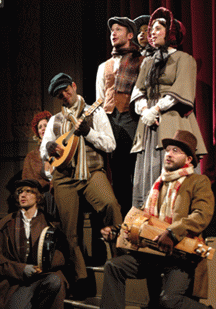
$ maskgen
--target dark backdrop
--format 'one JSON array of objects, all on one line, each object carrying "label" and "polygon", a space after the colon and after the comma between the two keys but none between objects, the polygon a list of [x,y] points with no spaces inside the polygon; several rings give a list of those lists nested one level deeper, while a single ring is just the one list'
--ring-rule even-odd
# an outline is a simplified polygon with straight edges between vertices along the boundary
[{"label": "dark backdrop", "polygon": [[28,151],[35,146],[31,138],[30,123],[34,114],[41,110],[47,109],[54,113],[58,111],[60,107],[58,100],[50,98],[47,93],[47,88],[52,77],[61,71],[70,74],[77,83],[78,91],[90,105],[95,99],[95,79],[98,65],[109,57],[111,50],[107,20],[113,16],[127,16],[133,19],[142,14],[151,14],[157,7],[164,6],[172,10],[174,17],[183,22],[187,30],[187,34],[183,46],[183,50],[194,56],[198,65],[197,90],[195,109],[197,118],[209,153],[203,160],[201,165],[202,171],[210,177],[213,183],[215,179],[215,134],[216,118],[215,114],[216,78],[215,52],[216,48],[215,31],[215,0],[127,0],[5,0],[4,7],[0,9],[0,88],[1,114],[0,129],[1,133],[0,148],[0,159],[1,177],[0,195],[5,199],[5,184],[22,169],[23,159]]}]

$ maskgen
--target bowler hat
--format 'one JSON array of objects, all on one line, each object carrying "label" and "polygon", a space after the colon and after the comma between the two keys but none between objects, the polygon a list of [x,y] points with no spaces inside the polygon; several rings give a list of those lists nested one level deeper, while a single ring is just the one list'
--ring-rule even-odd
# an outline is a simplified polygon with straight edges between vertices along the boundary
[{"label": "bowler hat", "polygon": [[33,179],[24,179],[20,180],[17,180],[15,183],[15,189],[17,189],[21,187],[27,186],[33,188],[37,188],[41,194],[42,192],[43,194],[43,189],[41,185],[37,180]]},{"label": "bowler hat", "polygon": [[195,136],[190,132],[185,130],[177,130],[173,138],[174,139],[167,138],[162,140],[163,147],[164,149],[169,145],[173,145],[177,146],[183,150],[186,154],[193,157],[192,164],[196,167],[198,163],[198,159],[196,155],[197,140]]},{"label": "bowler hat", "polygon": [[135,37],[137,32],[136,25],[132,20],[127,17],[120,17],[114,16],[116,17],[111,17],[108,21],[108,26],[111,31],[111,29],[112,25],[116,23],[127,28],[129,32],[132,32]]},{"label": "bowler hat", "polygon": [[60,73],[56,75],[51,79],[50,84],[48,88],[48,93],[54,97],[57,95],[59,90],[67,88],[67,86],[72,84],[73,81],[71,77],[68,75],[64,73]]}]

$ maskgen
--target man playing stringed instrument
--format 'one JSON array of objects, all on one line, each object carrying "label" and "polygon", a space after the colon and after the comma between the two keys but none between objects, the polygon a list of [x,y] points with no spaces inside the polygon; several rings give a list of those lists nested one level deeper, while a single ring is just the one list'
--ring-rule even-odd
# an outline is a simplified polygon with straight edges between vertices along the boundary
[{"label": "man playing stringed instrument", "polygon": [[[82,97],[77,94],[77,86],[70,76],[64,73],[59,73],[51,80],[48,91],[52,96],[60,99],[62,103],[62,111],[51,118],[47,126],[40,149],[42,158],[54,160],[55,168],[53,175],[54,194],[63,230],[67,237],[70,248],[70,257],[73,264],[75,263],[76,279],[85,279],[87,275],[85,263],[79,244],[80,240],[77,234],[77,224],[80,205],[80,197],[83,196],[87,201],[98,213],[102,214],[102,222],[98,222],[103,237],[108,239],[111,235],[111,226],[115,226],[122,223],[122,219],[120,207],[114,195],[112,188],[104,170],[104,163],[103,154],[111,152],[115,149],[116,144],[108,118],[102,107],[98,106],[100,101],[96,102],[91,106],[87,105]],[[63,161],[58,165],[59,160]],[[67,150],[69,154],[65,156]]]},{"label": "man playing stringed instrument", "polygon": [[[125,308],[125,282],[127,278],[133,279],[138,278],[146,278],[149,292],[150,300],[148,308],[154,309],[159,308],[197,309],[212,308],[198,302],[199,298],[207,298],[207,260],[201,256],[201,252],[197,250],[197,254],[178,255],[174,254],[175,249],[185,237],[190,237],[194,238],[197,237],[202,241],[201,234],[209,224],[212,218],[214,210],[214,197],[209,179],[204,175],[199,175],[194,173],[194,169],[198,162],[195,152],[196,151],[197,141],[194,135],[188,131],[178,130],[173,139],[163,139],[162,143],[165,150],[164,167],[160,176],[156,181],[151,189],[146,203],[143,207],[143,212],[146,216],[154,218],[163,222],[169,223],[167,227],[156,235],[153,240],[157,248],[161,253],[157,254],[142,252],[138,252],[139,243],[137,243],[137,249],[128,251],[123,255],[106,262],[101,308],[109,308],[121,309]],[[126,235],[126,239],[131,237],[129,228]],[[141,231],[137,238],[141,237]]]}]

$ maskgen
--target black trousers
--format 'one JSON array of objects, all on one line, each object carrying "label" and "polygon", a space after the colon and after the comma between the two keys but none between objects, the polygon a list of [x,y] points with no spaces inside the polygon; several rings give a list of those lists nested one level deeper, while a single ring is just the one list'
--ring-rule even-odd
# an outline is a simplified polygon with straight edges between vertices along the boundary
[{"label": "black trousers", "polygon": [[121,207],[122,216],[124,217],[130,209],[132,205],[132,200],[133,178],[135,166],[136,155],[130,153],[132,146],[137,126],[137,122],[133,120],[129,112],[119,113],[117,109],[115,108],[112,114],[108,115],[113,131],[116,142],[116,148],[112,154],[111,153],[110,163],[112,175],[112,179],[113,189],[116,197]]},{"label": "black trousers", "polygon": [[[51,273],[46,275],[39,280],[33,282],[27,285],[20,286],[12,296],[11,300],[7,304],[5,309],[37,309],[41,308],[47,309],[51,308],[56,298],[61,287],[61,281],[59,276]],[[64,301],[62,298],[62,303]]]},{"label": "black trousers", "polygon": [[107,309],[113,308],[118,309],[125,309],[125,289],[126,279],[141,279],[146,278],[149,292],[150,299],[149,308],[155,309],[159,308],[192,309],[204,309],[209,308],[203,304],[199,303],[197,299],[193,299],[191,295],[194,271],[193,266],[187,261],[178,260],[171,258],[136,252],[137,253],[122,255],[106,262],[105,267],[104,281],[103,288],[101,306],[100,308]]}]

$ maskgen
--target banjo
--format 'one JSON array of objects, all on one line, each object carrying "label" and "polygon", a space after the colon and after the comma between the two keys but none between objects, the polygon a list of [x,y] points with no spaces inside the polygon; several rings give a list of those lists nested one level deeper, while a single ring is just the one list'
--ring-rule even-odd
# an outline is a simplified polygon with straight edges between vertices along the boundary
[{"label": "banjo", "polygon": [[46,226],[42,231],[39,239],[37,257],[37,261],[39,269],[45,272],[49,271],[51,267],[52,262],[55,250],[57,238],[57,229],[51,226]]}]

